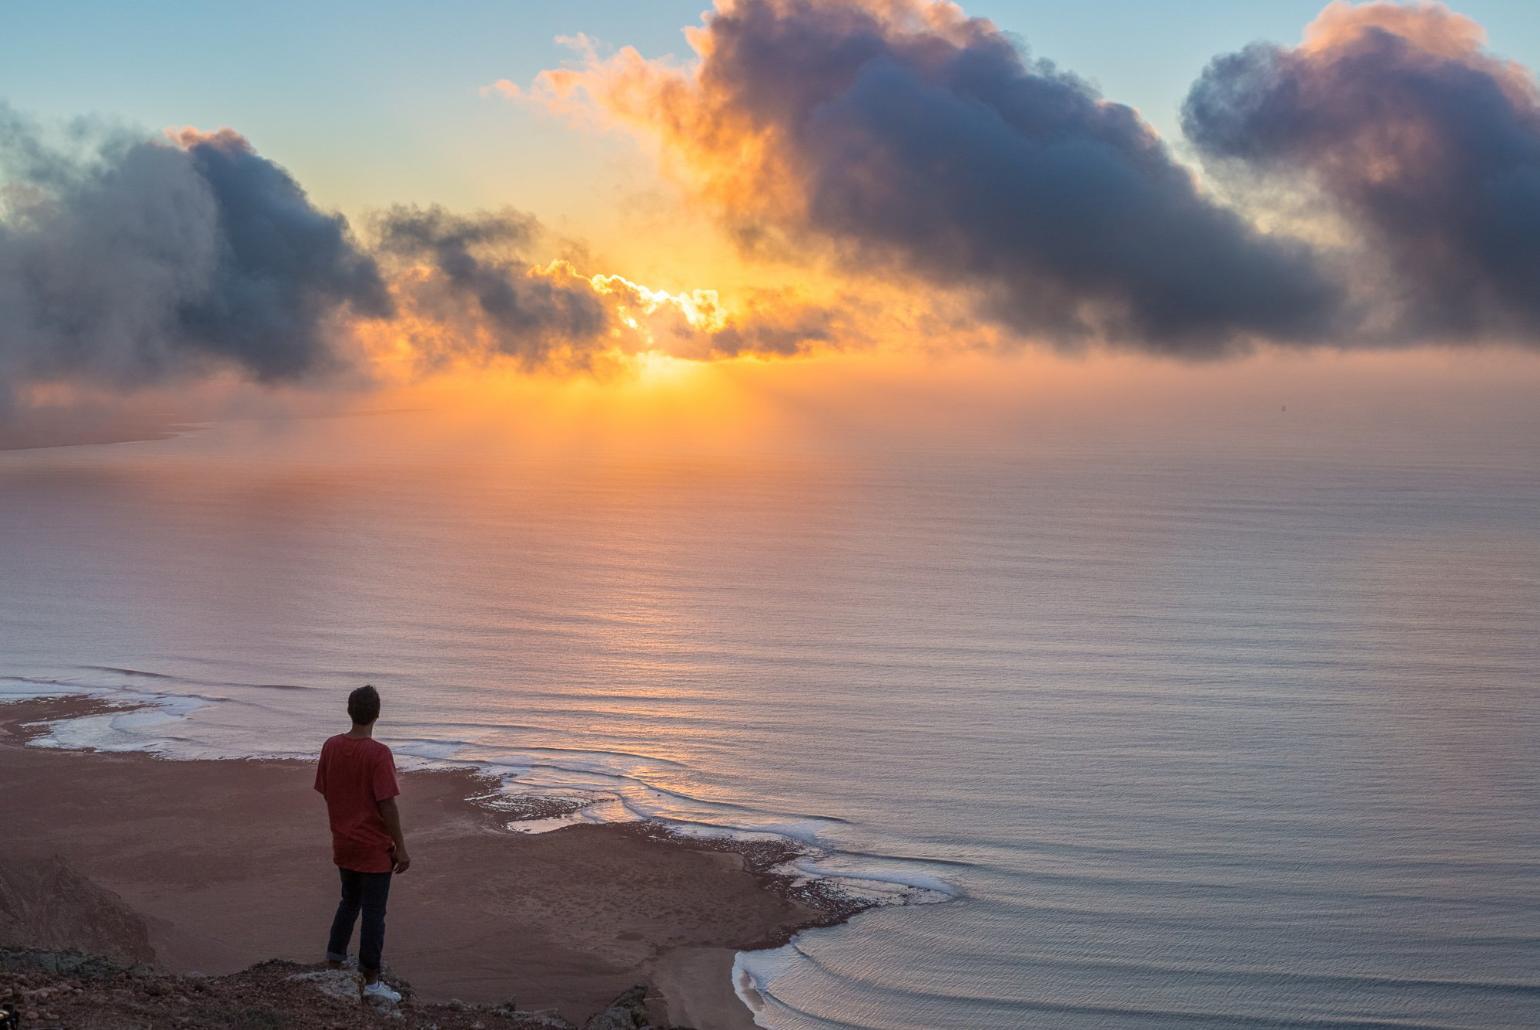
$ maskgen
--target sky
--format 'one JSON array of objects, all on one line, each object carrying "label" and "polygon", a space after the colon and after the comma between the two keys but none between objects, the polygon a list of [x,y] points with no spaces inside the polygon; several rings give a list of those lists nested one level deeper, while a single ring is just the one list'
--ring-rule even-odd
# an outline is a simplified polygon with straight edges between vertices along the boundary
[{"label": "sky", "polygon": [[[556,221],[582,222],[590,188],[602,184],[614,150],[536,112],[499,105],[477,91],[498,78],[523,83],[572,56],[556,39],[581,34],[613,46],[633,45],[647,55],[691,56],[682,32],[709,6],[701,0],[566,0],[557,4],[508,0],[422,4],[346,0],[322,5],[282,0],[256,5],[147,2],[130,6],[103,0],[65,5],[23,0],[11,5],[0,50],[0,94],[20,109],[59,120],[91,113],[155,129],[167,126],[236,127],[297,175],[321,204],[355,215],[374,205],[416,201],[472,208],[514,203]],[[1176,138],[1180,103],[1208,59],[1256,40],[1293,43],[1324,4],[1315,0],[1114,0],[1072,5],[1046,0],[988,0],[964,5],[969,13],[991,18],[1030,50],[1090,79],[1109,97],[1134,106],[1168,138]],[[1533,68],[1540,68],[1540,20],[1525,0],[1467,0],[1456,7],[1486,27],[1496,50]]]},{"label": "sky", "polygon": [[[296,174],[321,204],[354,216],[371,207],[398,202],[438,202],[454,207],[521,206],[558,223],[583,224],[591,188],[616,188],[605,174],[617,151],[550,118],[480,96],[479,88],[500,78],[524,84],[572,56],[556,39],[583,34],[611,46],[633,45],[647,55],[691,56],[682,32],[710,6],[701,0],[601,0],[449,2],[430,5],[352,0],[318,4],[280,0],[256,5],[147,2],[129,5],[102,0],[65,4],[21,0],[11,5],[0,50],[0,94],[20,109],[51,119],[96,114],[157,130],[166,126],[235,127]],[[1090,79],[1109,97],[1134,106],[1169,139],[1177,137],[1179,108],[1188,88],[1210,58],[1257,40],[1292,43],[1324,4],[1315,0],[1105,0],[1077,5],[1041,0],[989,0],[965,4],[967,12],[992,19],[1030,50]],[[1540,68],[1540,20],[1525,0],[1468,0],[1455,6],[1486,27],[1496,50],[1532,68]]]},{"label": "sky", "polygon": [[1528,3],[1135,2],[723,0],[715,12],[707,2],[577,0],[561,3],[10,4],[0,51],[0,345],[0,414],[222,381],[277,393],[298,383],[348,391],[437,378],[679,378],[679,364],[801,362],[836,377],[829,355],[895,354],[895,368],[985,352],[1009,360],[1120,362],[1130,376],[1154,364],[1391,363],[1415,352],[1531,377],[1540,342],[1540,111],[1531,71],[1540,67],[1540,24]]}]

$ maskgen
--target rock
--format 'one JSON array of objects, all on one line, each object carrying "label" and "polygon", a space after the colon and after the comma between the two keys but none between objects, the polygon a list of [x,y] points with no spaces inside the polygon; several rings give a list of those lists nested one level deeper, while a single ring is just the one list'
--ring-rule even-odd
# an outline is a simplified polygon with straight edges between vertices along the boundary
[{"label": "rock", "polygon": [[26,941],[33,946],[49,950],[80,948],[124,962],[145,961],[153,958],[146,922],[115,893],[78,874],[59,854],[19,853],[12,848],[0,865],[0,941]]},{"label": "rock", "polygon": [[[579,1030],[552,1010],[527,1013],[509,1004],[491,1007],[461,1002],[456,1005],[406,1001],[400,1010],[361,1005],[356,973],[277,961],[262,962],[238,973],[209,977],[158,974],[139,977],[128,974],[122,964],[83,955],[0,948],[0,1001],[13,998],[26,1030],[60,1027],[154,1026],[168,1030],[219,1025],[254,1030],[362,1030],[366,1027],[423,1030]],[[592,1030],[664,1030],[647,1019],[647,989],[640,987],[627,991],[586,1024]],[[411,987],[392,975],[390,985],[406,994]],[[118,1021],[101,1017],[110,1011]],[[13,1029],[0,1020],[0,1030]]]},{"label": "rock", "polygon": [[333,970],[325,969],[294,974],[288,977],[289,980],[311,984],[324,995],[340,1000],[357,1001],[361,996],[360,981],[356,975],[345,970]]},{"label": "rock", "polygon": [[566,1020],[553,1010],[544,1009],[530,1012],[510,1012],[509,1015],[520,1019],[524,1027],[537,1027],[543,1030],[577,1030],[575,1025]]},{"label": "rock", "polygon": [[628,990],[618,997],[608,1008],[594,1016],[585,1026],[585,1030],[645,1030],[651,1026],[645,1004],[648,988],[644,985],[638,985]]}]

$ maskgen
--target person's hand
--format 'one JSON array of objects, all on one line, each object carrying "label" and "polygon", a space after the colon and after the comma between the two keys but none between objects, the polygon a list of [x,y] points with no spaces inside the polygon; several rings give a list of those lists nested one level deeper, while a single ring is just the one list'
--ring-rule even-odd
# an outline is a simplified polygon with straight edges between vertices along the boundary
[{"label": "person's hand", "polygon": [[393,872],[398,873],[403,873],[407,871],[411,864],[411,860],[405,849],[399,849],[395,851],[393,858]]}]

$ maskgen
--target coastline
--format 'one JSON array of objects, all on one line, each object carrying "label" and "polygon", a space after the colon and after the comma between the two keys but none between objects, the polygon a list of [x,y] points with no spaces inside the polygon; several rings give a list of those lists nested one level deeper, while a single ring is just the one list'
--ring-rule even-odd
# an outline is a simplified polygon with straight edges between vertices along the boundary
[{"label": "coastline", "polygon": [[[731,972],[736,952],[781,946],[800,930],[842,922],[864,907],[803,889],[768,870],[787,854],[779,847],[742,848],[724,842],[683,840],[646,825],[580,824],[543,834],[509,832],[506,815],[472,800],[487,793],[486,781],[468,770],[403,771],[401,808],[415,864],[392,888],[386,966],[407,979],[424,1000],[500,1003],[515,997],[522,1008],[551,1009],[580,1024],[633,984],[646,983],[655,1019],[699,1027],[752,1028],[754,1020],[733,989]],[[7,863],[14,877],[43,869],[41,882],[71,885],[45,906],[52,940],[0,940],[0,944],[82,948],[180,973],[228,974],[269,959],[316,962],[337,892],[323,807],[311,789],[310,763],[279,760],[163,760],[141,752],[113,753],[26,747],[41,723],[121,709],[98,700],[67,697],[0,703],[0,818],[11,842],[24,842]],[[13,911],[0,936],[35,935],[43,931]],[[113,920],[68,910],[83,903],[113,908]]]}]

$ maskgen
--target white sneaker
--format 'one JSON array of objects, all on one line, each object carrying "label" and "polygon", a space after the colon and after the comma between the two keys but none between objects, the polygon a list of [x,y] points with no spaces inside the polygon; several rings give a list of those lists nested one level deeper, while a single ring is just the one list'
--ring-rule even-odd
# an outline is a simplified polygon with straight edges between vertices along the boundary
[{"label": "white sneaker", "polygon": [[394,1005],[401,1001],[401,995],[390,987],[382,980],[378,980],[365,986],[362,993],[365,1000]]}]

